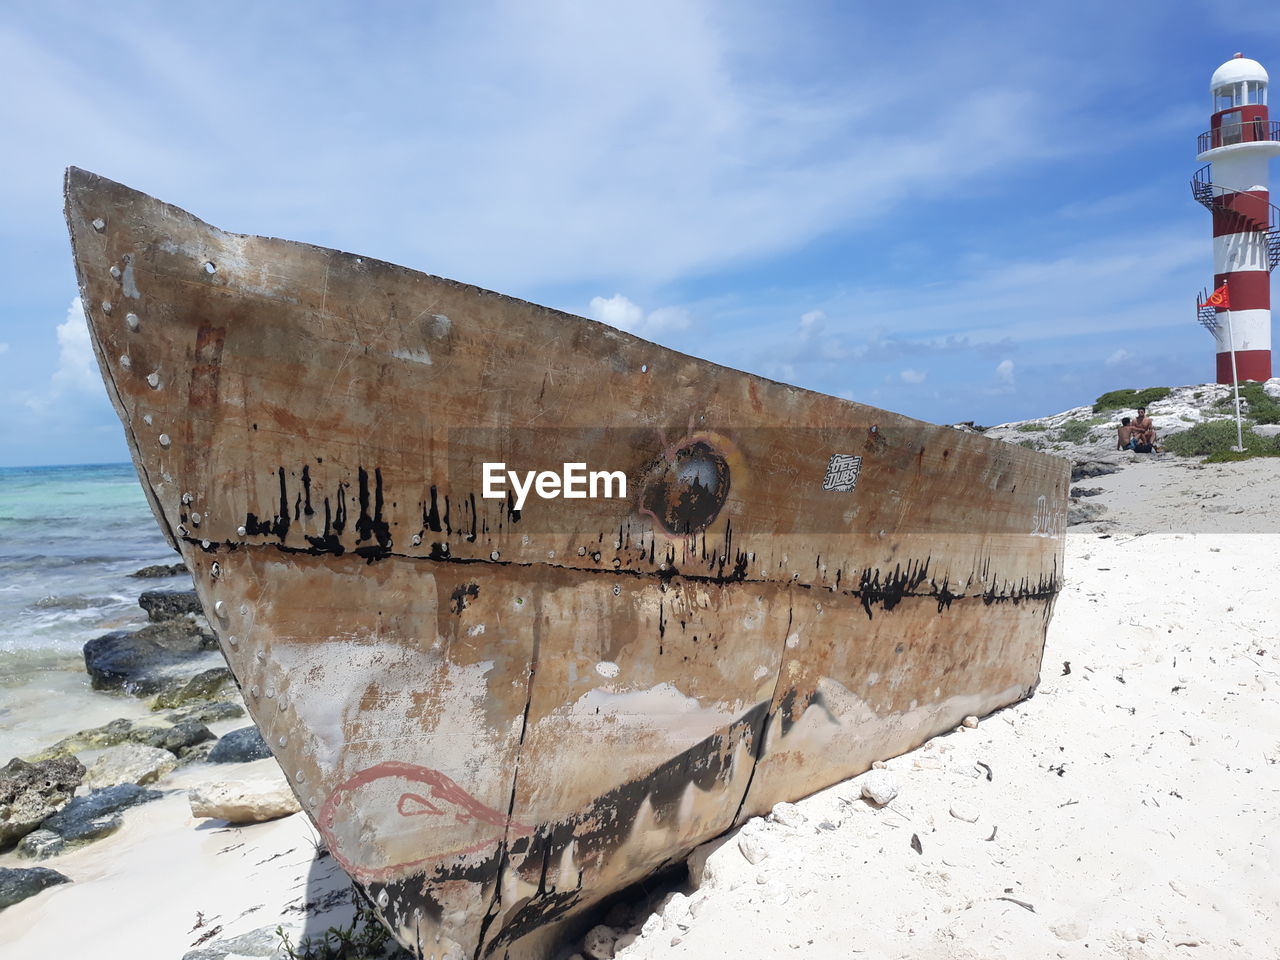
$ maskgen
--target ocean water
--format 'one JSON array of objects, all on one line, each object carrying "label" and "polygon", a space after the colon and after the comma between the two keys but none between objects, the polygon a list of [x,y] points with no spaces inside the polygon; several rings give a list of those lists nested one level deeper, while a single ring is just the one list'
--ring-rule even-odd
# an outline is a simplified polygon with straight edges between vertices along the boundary
[{"label": "ocean water", "polygon": [[178,558],[166,543],[149,508],[135,470],[131,463],[83,466],[0,468],[0,763],[55,734],[63,735],[122,715],[122,703],[90,689],[81,652],[85,641],[110,630],[142,625],[147,620],[136,599],[144,589],[188,589],[190,578],[140,579],[129,576],[144,565],[176,562]]}]

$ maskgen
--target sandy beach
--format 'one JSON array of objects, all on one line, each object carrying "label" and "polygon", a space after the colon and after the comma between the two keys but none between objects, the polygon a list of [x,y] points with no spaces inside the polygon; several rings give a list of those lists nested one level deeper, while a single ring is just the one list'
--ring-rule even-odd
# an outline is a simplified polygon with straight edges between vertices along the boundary
[{"label": "sandy beach", "polygon": [[[1084,481],[1106,509],[1098,520],[1069,527],[1065,584],[1049,630],[1040,686],[1034,697],[932,741],[876,770],[777,811],[700,850],[688,883],[652,887],[647,901],[617,905],[610,916],[619,957],[777,956],[907,958],[1280,957],[1280,726],[1276,518],[1280,516],[1280,459],[1210,465],[1165,457],[1139,459],[1116,473]],[[348,885],[303,814],[241,827],[192,816],[185,791],[200,781],[272,776],[274,760],[236,765],[188,764],[158,783],[164,798],[125,811],[123,827],[107,839],[44,862],[73,879],[0,912],[0,940],[6,957],[69,955],[144,958],[271,956],[277,924],[297,939],[349,916]],[[890,778],[898,794],[882,807],[861,798],[866,777]],[[218,735],[245,722],[227,719],[211,726]],[[31,866],[9,851],[0,866]],[[564,943],[561,957],[583,949],[577,940]]]}]

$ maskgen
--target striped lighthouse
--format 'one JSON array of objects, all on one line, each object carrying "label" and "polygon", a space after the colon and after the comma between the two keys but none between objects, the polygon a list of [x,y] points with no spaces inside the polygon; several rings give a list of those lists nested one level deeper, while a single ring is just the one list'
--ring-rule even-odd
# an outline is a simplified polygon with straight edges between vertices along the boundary
[{"label": "striped lighthouse", "polygon": [[1261,64],[1238,53],[1215,71],[1210,82],[1213,107],[1209,130],[1199,136],[1197,159],[1204,163],[1192,180],[1193,196],[1212,212],[1214,271],[1213,294],[1197,298],[1197,318],[1214,334],[1217,352],[1216,377],[1219,383],[1249,380],[1264,381],[1272,376],[1271,349],[1270,272],[1280,261],[1280,209],[1269,202],[1268,161],[1280,153],[1280,123],[1269,120],[1267,102],[1268,74]]}]

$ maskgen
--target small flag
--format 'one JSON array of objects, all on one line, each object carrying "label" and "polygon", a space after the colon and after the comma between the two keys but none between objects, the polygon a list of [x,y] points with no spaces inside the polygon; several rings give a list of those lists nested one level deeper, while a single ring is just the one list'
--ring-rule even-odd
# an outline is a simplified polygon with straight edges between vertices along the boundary
[{"label": "small flag", "polygon": [[1203,305],[1212,306],[1221,310],[1230,310],[1230,303],[1227,283],[1225,281],[1220,287],[1213,291],[1205,301]]}]

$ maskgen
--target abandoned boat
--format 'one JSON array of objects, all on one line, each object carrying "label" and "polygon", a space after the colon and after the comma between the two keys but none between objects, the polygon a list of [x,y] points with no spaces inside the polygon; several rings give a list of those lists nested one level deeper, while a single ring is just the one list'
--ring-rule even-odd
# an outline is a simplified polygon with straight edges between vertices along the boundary
[{"label": "abandoned boat", "polygon": [[536,956],[583,910],[748,818],[842,780],[958,724],[1029,695],[1036,685],[1048,620],[1061,582],[1068,475],[1067,461],[721,367],[582,318],[364,257],[281,240],[225,233],[175,207],[75,167],[66,177],[66,211],[83,301],[99,363],[158,524],[192,570],[199,596],[254,719],[332,854],[365,890],[398,940],[424,958]]}]

